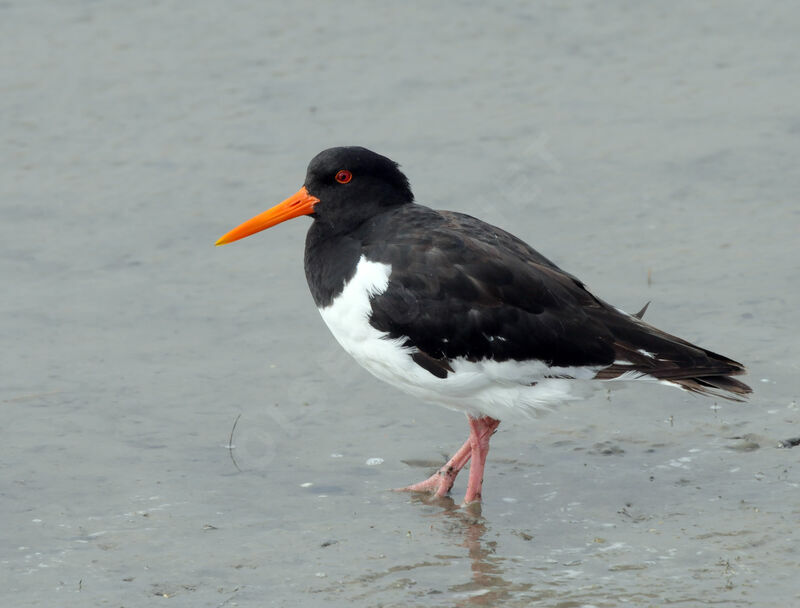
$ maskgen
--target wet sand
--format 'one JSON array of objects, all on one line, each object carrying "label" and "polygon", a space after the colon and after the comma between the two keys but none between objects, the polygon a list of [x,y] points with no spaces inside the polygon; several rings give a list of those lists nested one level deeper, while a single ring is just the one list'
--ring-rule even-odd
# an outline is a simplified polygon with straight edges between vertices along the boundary
[{"label": "wet sand", "polygon": [[[372,3],[101,3],[8,1],[0,3],[2,243],[0,443],[0,604],[13,606],[248,606],[790,606],[799,601],[800,448],[778,449],[778,440],[799,436],[800,220],[798,31],[800,10],[793,2],[648,5],[632,3],[470,3],[447,7],[414,2],[376,8]],[[532,420],[504,421],[491,445],[482,510],[458,508],[467,480],[457,481],[452,500],[429,501],[387,490],[422,479],[467,437],[464,417],[385,388],[341,353],[316,312],[302,274],[303,219],[219,250],[212,244],[222,233],[298,189],[309,158],[326,146],[364,144],[402,163],[420,203],[471,213],[516,233],[617,306],[634,311],[650,300],[649,322],[748,364],[754,395],[747,404],[716,402],[654,385],[629,385]]]}]

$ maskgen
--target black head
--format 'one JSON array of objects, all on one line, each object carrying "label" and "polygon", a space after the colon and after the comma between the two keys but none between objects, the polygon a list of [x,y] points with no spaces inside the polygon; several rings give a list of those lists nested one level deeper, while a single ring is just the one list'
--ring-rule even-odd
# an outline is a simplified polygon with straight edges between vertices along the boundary
[{"label": "black head", "polygon": [[309,165],[304,186],[296,193],[280,203],[236,227],[218,240],[216,244],[221,245],[235,241],[296,217],[310,214],[316,221],[313,226],[327,234],[340,234],[358,226],[368,219],[388,209],[413,202],[413,197],[407,178],[399,171],[397,163],[362,147],[339,147],[328,149],[318,154]]},{"label": "black head", "polygon": [[304,185],[309,194],[320,200],[314,206],[312,217],[336,229],[348,229],[389,208],[414,202],[408,180],[394,161],[362,147],[335,147],[323,151],[313,158],[309,165]]}]

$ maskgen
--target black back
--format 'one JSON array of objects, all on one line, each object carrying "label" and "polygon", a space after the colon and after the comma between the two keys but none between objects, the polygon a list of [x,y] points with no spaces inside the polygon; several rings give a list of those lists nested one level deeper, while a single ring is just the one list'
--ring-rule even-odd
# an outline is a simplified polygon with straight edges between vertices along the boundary
[{"label": "black back", "polygon": [[[452,359],[538,360],[557,367],[602,366],[596,377],[607,380],[631,372],[676,382],[690,390],[733,398],[751,391],[747,386],[727,376],[745,372],[742,364],[667,334],[633,316],[622,313],[591,294],[582,283],[510,233],[469,216],[415,205],[406,179],[393,161],[360,148],[338,148],[325,151],[312,160],[306,181],[308,191],[320,198],[306,242],[306,275],[315,301],[320,308],[329,305],[354,273],[360,256],[392,266],[388,289],[372,299],[371,325],[417,350],[413,360],[436,376],[447,377]],[[333,176],[343,168],[353,172],[352,182],[338,185]]]}]

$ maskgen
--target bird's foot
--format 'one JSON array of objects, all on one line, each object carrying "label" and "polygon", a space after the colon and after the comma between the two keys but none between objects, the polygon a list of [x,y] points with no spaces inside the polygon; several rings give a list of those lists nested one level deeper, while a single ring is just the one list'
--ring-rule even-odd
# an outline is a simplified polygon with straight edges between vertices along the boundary
[{"label": "bird's foot", "polygon": [[436,496],[441,497],[445,496],[450,490],[454,483],[458,472],[449,467],[445,466],[440,469],[429,478],[421,482],[404,487],[395,489],[395,491],[424,492],[430,493]]},{"label": "bird's foot", "polygon": [[395,491],[427,492],[439,497],[445,496],[451,489],[460,470],[464,467],[471,457],[471,451],[472,447],[469,438],[450,460],[429,478],[421,482],[405,487],[396,489]]},{"label": "bird's foot", "polygon": [[467,505],[481,502],[481,496],[484,466],[489,449],[489,441],[501,421],[489,417],[477,418],[469,417],[470,435],[467,440],[448,462],[429,478],[423,481],[397,490],[398,491],[427,492],[439,497],[445,496],[451,489],[459,472],[472,459],[467,490],[463,504]]}]

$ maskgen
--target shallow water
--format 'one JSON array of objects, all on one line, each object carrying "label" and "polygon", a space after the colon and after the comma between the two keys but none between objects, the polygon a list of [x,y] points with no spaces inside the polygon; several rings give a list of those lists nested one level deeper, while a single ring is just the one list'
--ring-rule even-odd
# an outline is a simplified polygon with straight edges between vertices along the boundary
[{"label": "shallow water", "polygon": [[[413,3],[376,8],[370,3],[153,3],[22,2],[0,2],[2,186],[0,336],[2,443],[0,447],[0,604],[19,606],[214,606],[738,606],[792,605],[798,602],[799,449],[777,449],[778,440],[800,436],[798,340],[800,280],[798,49],[799,8],[789,2],[651,7],[636,4],[480,3],[457,8]],[[218,235],[298,189],[308,161],[319,149],[336,144],[363,144],[402,162],[421,203],[468,212],[515,232],[620,308],[637,310],[650,299],[649,322],[747,363],[755,392],[748,404],[717,402],[645,383],[598,394],[535,420],[505,421],[492,442],[481,510],[458,508],[467,480],[459,478],[452,499],[434,501],[387,490],[424,478],[468,433],[461,415],[417,402],[378,383],[342,354],[317,315],[302,276],[303,219],[220,250],[212,246]]]}]

